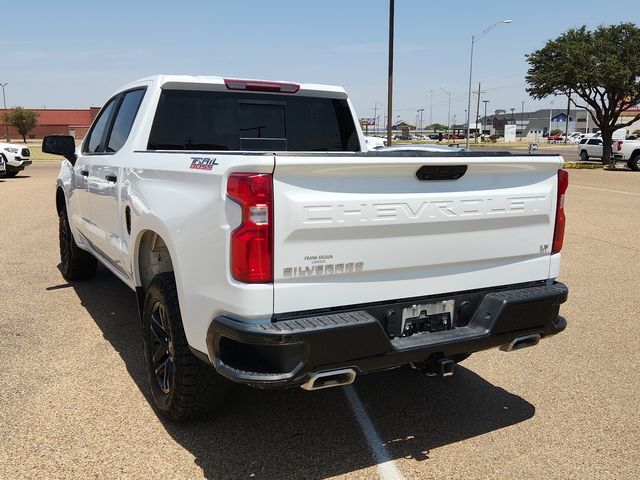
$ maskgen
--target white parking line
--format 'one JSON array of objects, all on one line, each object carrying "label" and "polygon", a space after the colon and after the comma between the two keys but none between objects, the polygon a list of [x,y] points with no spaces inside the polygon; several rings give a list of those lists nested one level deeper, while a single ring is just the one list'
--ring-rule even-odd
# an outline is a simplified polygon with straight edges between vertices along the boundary
[{"label": "white parking line", "polygon": [[577,187],[607,192],[624,194],[629,195],[636,196],[640,196],[640,193],[622,191],[618,190],[610,189],[606,189],[602,188],[576,184],[572,184],[569,188]]},{"label": "white parking line", "polygon": [[377,468],[382,480],[403,480],[404,478],[391,457],[384,443],[378,434],[359,397],[356,391],[352,385],[346,385],[343,389],[352,410],[369,445],[373,457],[377,464]]}]

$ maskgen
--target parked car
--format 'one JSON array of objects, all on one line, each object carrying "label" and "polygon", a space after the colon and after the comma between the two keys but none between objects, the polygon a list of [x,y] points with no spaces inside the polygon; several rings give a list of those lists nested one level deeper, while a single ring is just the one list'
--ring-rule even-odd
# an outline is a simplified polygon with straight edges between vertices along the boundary
[{"label": "parked car", "polygon": [[30,149],[24,145],[19,144],[5,143],[0,143],[0,155],[4,158],[6,165],[6,177],[15,177],[20,171],[24,170],[27,166],[32,164],[30,157]]},{"label": "parked car", "polygon": [[[625,140],[627,136],[627,130],[624,128],[623,128],[615,130],[612,134],[612,140],[614,141],[621,140]],[[600,130],[593,135],[593,138],[602,138],[602,134]]]},{"label": "parked car", "polygon": [[0,155],[0,178],[5,177],[6,171],[6,164],[5,159],[3,155]]},{"label": "parked car", "polygon": [[579,132],[571,132],[567,137],[568,144],[569,143],[577,144],[581,138],[583,134]]},{"label": "parked car", "polygon": [[346,92],[341,87],[196,76],[155,76],[131,83],[116,92],[101,109],[82,144],[77,149],[71,136],[46,136],[42,151],[64,157],[56,184],[55,200],[59,219],[60,269],[67,281],[92,278],[99,261],[135,292],[142,320],[143,356],[152,399],[161,414],[173,420],[185,420],[228,407],[223,398],[229,381],[267,389],[297,386],[313,390],[350,384],[361,374],[409,364],[427,374],[453,375],[455,364],[475,352],[500,347],[506,352],[534,346],[543,338],[562,332],[567,323],[558,313],[569,289],[555,280],[559,273],[565,225],[564,198],[569,181],[561,156],[531,156],[498,152],[368,150]]},{"label": "parked car", "polygon": [[603,155],[603,142],[601,138],[597,137],[590,138],[585,138],[581,140],[577,146],[577,152],[580,157],[581,161],[587,161],[593,157],[601,159]]},{"label": "parked car", "polygon": [[558,133],[560,134],[551,135],[548,137],[548,141],[552,143],[555,143],[564,142],[565,134],[563,133]]},{"label": "parked car", "polygon": [[446,153],[459,152],[463,152],[467,151],[466,149],[461,147],[449,146],[433,144],[424,144],[420,145],[400,145],[388,147],[378,150],[387,152],[391,151],[400,152],[398,151],[409,152],[441,152]]},{"label": "parked car", "polygon": [[383,148],[385,147],[387,142],[383,138],[372,136],[365,136],[364,138],[368,150],[373,150]]}]

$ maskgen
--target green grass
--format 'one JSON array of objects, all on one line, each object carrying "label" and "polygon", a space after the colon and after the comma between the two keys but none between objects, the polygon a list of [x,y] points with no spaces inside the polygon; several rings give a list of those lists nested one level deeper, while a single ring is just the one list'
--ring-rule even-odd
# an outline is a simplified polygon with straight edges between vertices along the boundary
[{"label": "green grass", "polygon": [[597,164],[575,163],[565,163],[563,168],[570,169],[601,169],[605,166],[601,164]]},{"label": "green grass", "polygon": [[62,157],[45,153],[42,152],[41,144],[33,144],[29,143],[28,145],[31,155],[31,161],[61,161]]}]

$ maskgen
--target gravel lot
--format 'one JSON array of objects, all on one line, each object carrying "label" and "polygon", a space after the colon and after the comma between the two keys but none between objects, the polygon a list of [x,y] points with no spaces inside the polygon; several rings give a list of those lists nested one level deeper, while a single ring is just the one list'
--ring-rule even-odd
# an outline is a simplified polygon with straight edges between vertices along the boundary
[{"label": "gravel lot", "polygon": [[[570,299],[561,311],[570,323],[566,331],[534,348],[508,354],[494,350],[471,356],[450,379],[427,378],[407,369],[359,377],[353,388],[363,407],[360,413],[370,419],[384,445],[369,444],[344,388],[309,393],[298,389],[275,392],[238,388],[227,412],[204,423],[177,426],[159,420],[152,407],[143,367],[142,348],[134,294],[102,267],[94,280],[69,286],[59,274],[54,189],[58,163],[41,161],[14,179],[0,179],[0,203],[5,207],[0,222],[0,366],[0,478],[284,478],[531,479],[631,479],[640,478],[640,421],[638,410],[640,393],[639,340],[634,331],[640,317],[639,289],[640,173],[571,170],[567,205],[568,225],[561,278],[570,287]],[[392,469],[380,469],[375,459],[379,450],[387,452]]]}]

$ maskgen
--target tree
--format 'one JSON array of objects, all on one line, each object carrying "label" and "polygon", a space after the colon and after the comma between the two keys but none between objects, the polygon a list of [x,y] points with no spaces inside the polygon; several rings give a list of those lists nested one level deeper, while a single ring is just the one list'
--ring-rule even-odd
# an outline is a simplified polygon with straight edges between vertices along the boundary
[{"label": "tree", "polygon": [[619,121],[621,113],[640,102],[640,30],[634,23],[623,23],[607,27],[601,26],[591,32],[586,26],[569,30],[554,40],[549,40],[544,47],[526,56],[530,67],[525,78],[528,84],[527,91],[534,99],[542,99],[551,95],[567,95],[575,107],[587,110],[602,133],[603,145],[603,161],[612,167],[616,164],[611,155],[612,134],[617,129],[629,126],[640,118],[640,114],[626,123]]},{"label": "tree", "polygon": [[432,123],[434,124],[427,125],[425,128],[426,130],[437,131],[446,131],[448,126],[437,123]]},{"label": "tree", "polygon": [[26,143],[26,136],[37,126],[39,114],[31,110],[18,106],[4,113],[4,122],[16,128],[16,130],[22,135],[24,143]]}]

